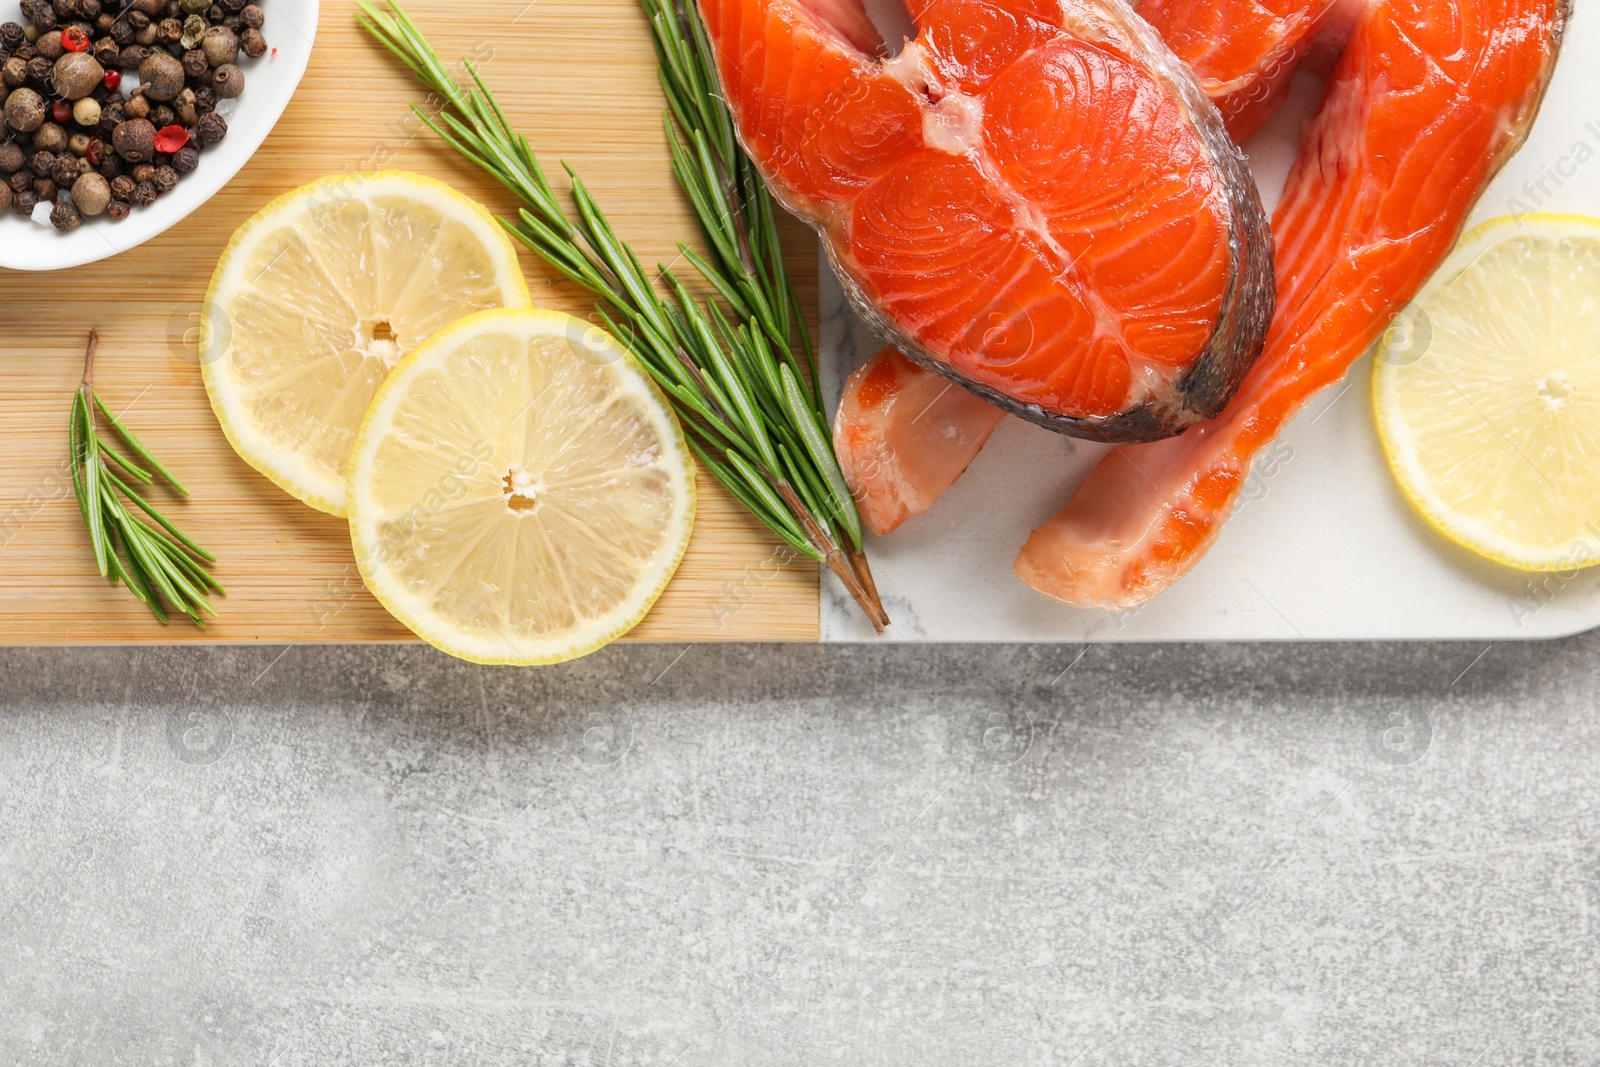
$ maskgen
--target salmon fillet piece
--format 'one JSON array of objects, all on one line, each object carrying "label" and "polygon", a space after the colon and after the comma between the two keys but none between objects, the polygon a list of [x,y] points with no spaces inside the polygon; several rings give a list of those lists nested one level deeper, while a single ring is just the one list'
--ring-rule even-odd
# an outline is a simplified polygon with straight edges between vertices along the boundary
[{"label": "salmon fillet piece", "polygon": [[1005,415],[1000,409],[944,378],[923,370],[890,345],[869,360],[847,383],[841,413],[848,411],[851,417],[835,422],[835,448],[847,483],[868,528],[880,534],[892,531],[908,518],[926,511],[966,470]]},{"label": "salmon fillet piece", "polygon": [[1253,458],[1315,394],[1344,377],[1454,246],[1477,199],[1529,131],[1555,64],[1570,10],[1565,0],[1372,0],[1361,8],[1275,217],[1280,301],[1265,352],[1222,417],[1172,441],[1116,450],[1098,466],[1060,514],[1033,533],[1016,562],[1017,575],[1046,595],[1074,605],[1127,608],[1149,600],[1191,570],[1211,546],[1234,508]]},{"label": "salmon fillet piece", "polygon": [[1237,0],[1201,3],[1190,0],[1141,0],[1137,12],[1154,27],[1177,56],[1191,68],[1202,89],[1215,101],[1232,136],[1241,143],[1259,128],[1282,101],[1294,72],[1302,65],[1326,18],[1334,9],[1334,0]]},{"label": "salmon fillet piece", "polygon": [[[1005,415],[1001,409],[975,402],[908,361],[891,347],[871,358],[847,382],[835,423],[835,448],[868,527],[883,535],[930,507],[968,467]],[[1193,71],[1198,83],[1217,103],[1235,139],[1241,141],[1277,108],[1294,70],[1305,61],[1318,30],[1329,22],[1331,0],[1239,0],[1232,4],[1198,3],[1193,0],[1143,0],[1139,12]],[[980,324],[993,347],[1030,345],[1034,339],[1030,324],[990,312]],[[856,27],[856,33],[870,38],[873,29]]]},{"label": "salmon fillet piece", "polygon": [[739,138],[782,204],[817,229],[853,305],[912,360],[1025,419],[1071,435],[1116,443],[1167,438],[1221,412],[1261,350],[1274,299],[1270,235],[1253,179],[1219,116],[1184,67],[1123,0],[915,0],[907,6],[918,35],[893,57],[857,0],[699,0]]}]

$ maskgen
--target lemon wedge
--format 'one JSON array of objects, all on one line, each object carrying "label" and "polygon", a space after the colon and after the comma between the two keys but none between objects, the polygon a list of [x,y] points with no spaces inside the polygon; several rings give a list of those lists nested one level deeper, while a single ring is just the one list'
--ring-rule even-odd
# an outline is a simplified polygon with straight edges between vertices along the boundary
[{"label": "lemon wedge", "polygon": [[654,384],[612,336],[582,320],[549,311],[505,310],[477,314],[448,327],[405,358],[382,385],[356,440],[347,481],[352,537],[359,570],[372,593],[418,636],[451,655],[479,663],[529,665],[560,662],[593,652],[636,626],[663,591],[686,553],[696,505],[694,467],[676,417]]},{"label": "lemon wedge", "polygon": [[1447,539],[1497,562],[1526,571],[1567,571],[1600,563],[1600,219],[1533,214],[1496,219],[1470,232],[1379,343],[1373,382],[1374,411],[1383,449],[1403,492],[1424,519]]},{"label": "lemon wedge", "polygon": [[336,175],[294,191],[271,203],[238,231],[218,263],[203,310],[202,375],[212,406],[228,439],[240,456],[279,486],[316,509],[344,516],[347,461],[357,430],[380,384],[401,358],[441,328],[479,310],[532,305],[514,245],[488,212],[439,181],[403,172]]}]

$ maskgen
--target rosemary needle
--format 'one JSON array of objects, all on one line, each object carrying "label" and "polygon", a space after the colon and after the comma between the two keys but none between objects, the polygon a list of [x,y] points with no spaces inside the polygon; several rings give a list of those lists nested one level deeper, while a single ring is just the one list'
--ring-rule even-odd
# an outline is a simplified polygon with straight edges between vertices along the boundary
[{"label": "rosemary needle", "polygon": [[681,243],[682,257],[709,286],[715,297],[697,301],[682,278],[664,266],[652,280],[631,248],[616,235],[599,204],[570,167],[571,210],[557,197],[526,137],[516,132],[473,63],[463,60],[466,81],[457,80],[401,6],[356,0],[361,24],[443,102],[436,114],[412,105],[419,118],[454,149],[510,189],[524,204],[518,218],[501,224],[560,274],[593,295],[606,327],[631,350],[673,403],[696,455],[749,511],[798,552],[830,567],[880,632],[889,624],[865,558],[861,520],[832,449],[816,378],[814,351],[785,265],[772,196],[735,137],[731,118],[720,96],[710,45],[699,16],[685,0],[641,0],[657,50],[674,174],[688,197],[709,247],[709,258]]},{"label": "rosemary needle", "polygon": [[[206,568],[216,559],[183,532],[113,469],[113,464],[134,481],[151,487],[158,478],[186,497],[189,492],[109,408],[93,387],[93,368],[99,341],[97,331],[90,331],[82,382],[74,397],[69,428],[74,490],[88,529],[96,563],[101,576],[123,583],[163,624],[169,620],[168,606],[203,628],[205,615],[216,616],[206,592],[226,593]],[[101,438],[95,414],[97,408],[125,448],[146,466],[124,456],[108,441]],[[128,509],[124,496],[157,525],[153,526]]]}]

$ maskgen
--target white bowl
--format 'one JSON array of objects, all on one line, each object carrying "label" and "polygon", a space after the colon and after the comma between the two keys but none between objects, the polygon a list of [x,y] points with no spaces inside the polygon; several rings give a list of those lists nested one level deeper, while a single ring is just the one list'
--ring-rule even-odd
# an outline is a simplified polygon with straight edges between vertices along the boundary
[{"label": "white bowl", "polygon": [[[89,264],[125,252],[167,231],[208,201],[239,172],[265,140],[288,105],[309,64],[317,28],[320,0],[261,0],[267,18],[263,30],[272,51],[258,60],[240,59],[246,77],[245,90],[228,122],[230,130],[223,141],[202,151],[198,168],[183,178],[178,187],[146,208],[137,208],[120,224],[104,217],[86,221],[77,231],[65,235],[8,211],[0,219],[0,267],[26,271],[53,271]],[[15,0],[0,0],[9,13],[1,21],[16,19]]]}]

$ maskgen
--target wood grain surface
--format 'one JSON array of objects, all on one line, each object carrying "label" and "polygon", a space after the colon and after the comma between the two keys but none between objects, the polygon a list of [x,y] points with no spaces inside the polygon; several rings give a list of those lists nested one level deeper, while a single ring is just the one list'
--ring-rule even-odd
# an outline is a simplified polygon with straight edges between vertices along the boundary
[{"label": "wood grain surface", "polygon": [[[409,640],[411,635],[366,594],[352,561],[346,523],[306,509],[232,454],[210,411],[196,364],[192,326],[212,270],[231,233],[271,198],[329,173],[401,167],[442,178],[502,214],[515,210],[511,196],[443,148],[407,108],[424,97],[405,70],[357,27],[350,0],[324,0],[315,53],[296,98],[264,147],[226,190],[171,232],[133,251],[93,266],[44,275],[0,272],[0,644],[68,644],[214,642],[365,642]],[[483,72],[555,177],[560,159],[573,164],[646,263],[672,263],[680,240],[699,235],[669,172],[660,93],[646,24],[635,0],[408,0],[407,7],[448,62],[466,54],[482,57]],[[96,382],[107,399],[191,488],[193,499],[173,507],[179,524],[218,555],[229,595],[218,603],[222,618],[202,634],[186,623],[162,627],[124,590],[97,576],[67,474],[67,416],[89,326],[103,334]],[[689,555],[672,587],[632,638],[657,641],[817,640],[819,628],[817,570],[796,562],[711,479],[702,475],[698,525]],[[789,227],[790,262],[806,308],[816,309],[816,246],[807,231]],[[589,303],[523,255],[536,302],[585,315]],[[0,237],[25,222],[0,218]]]}]

